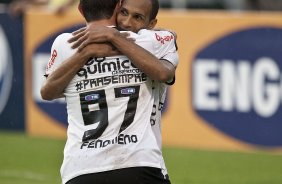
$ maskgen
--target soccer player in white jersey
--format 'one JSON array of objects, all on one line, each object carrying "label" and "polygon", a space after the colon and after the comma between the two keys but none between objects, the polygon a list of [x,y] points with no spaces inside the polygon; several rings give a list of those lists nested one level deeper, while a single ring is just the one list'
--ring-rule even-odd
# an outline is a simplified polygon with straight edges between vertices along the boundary
[{"label": "soccer player in white jersey", "polygon": [[[133,56],[134,64],[129,61],[127,57],[121,55],[103,58],[93,57],[98,55],[93,44],[88,45],[80,51],[72,50],[67,42],[71,34],[61,34],[55,41],[52,47],[52,55],[46,69],[46,74],[50,75],[41,91],[43,98],[49,100],[59,97],[62,93],[66,97],[69,123],[68,132],[68,138],[64,153],[64,160],[61,171],[63,182],[68,184],[101,183],[171,183],[162,176],[163,159],[157,141],[150,124],[150,118],[154,101],[153,94],[154,83],[149,77],[155,77],[148,72],[148,78],[140,65],[140,57],[151,66],[158,65],[159,60],[136,45],[129,42],[127,44],[138,57]],[[114,25],[116,7],[110,6],[113,1],[107,0],[81,0],[80,8],[90,27],[100,24],[108,26]],[[176,53],[173,35],[167,32],[152,32],[144,30],[138,35],[131,34],[135,37],[137,43],[143,46],[159,58],[166,59],[169,53]],[[119,33],[115,32],[115,37],[105,38],[115,44],[119,44]],[[109,12],[111,16],[99,15],[99,11],[105,12],[103,7],[108,10],[112,7],[115,11]],[[167,75],[168,79],[175,73]],[[97,9],[93,8],[100,3]]]},{"label": "soccer player in white jersey", "polygon": [[[154,79],[154,88],[153,86],[154,101],[153,110],[151,116],[151,120],[152,130],[153,130],[160,149],[162,149],[161,119],[161,115],[165,102],[167,89],[169,85],[173,85],[175,81],[175,78],[171,79],[164,75],[170,74],[170,75],[175,73],[175,69],[178,63],[170,63],[178,60],[172,58],[178,57],[178,53],[167,53],[167,60],[164,58],[160,59],[159,65],[157,67],[158,68],[148,67],[141,58],[140,63],[136,63],[136,66],[142,67],[143,71],[153,79]],[[117,16],[117,24],[121,29],[134,32],[138,32],[143,29],[153,29],[157,22],[156,16],[158,12],[159,8],[158,0],[143,0],[139,1],[133,0],[123,0],[121,8]],[[105,27],[101,27],[97,28],[88,27],[87,29],[83,28],[73,33],[76,35],[69,40],[71,43],[74,42],[74,48],[79,47],[80,50],[90,43],[96,42],[96,41],[104,38],[108,34],[112,34],[113,30],[111,29],[105,29]],[[132,59],[137,54],[131,52],[131,50],[128,50],[128,42],[121,38],[119,44],[112,43],[121,50],[124,55],[131,56]],[[164,163],[162,170],[164,175],[168,177],[166,168]],[[168,71],[161,68],[163,67],[168,68]],[[136,58],[131,60],[134,62]],[[141,63],[144,66],[140,66]],[[155,72],[159,70],[161,72]],[[147,69],[152,69],[150,71]]]}]

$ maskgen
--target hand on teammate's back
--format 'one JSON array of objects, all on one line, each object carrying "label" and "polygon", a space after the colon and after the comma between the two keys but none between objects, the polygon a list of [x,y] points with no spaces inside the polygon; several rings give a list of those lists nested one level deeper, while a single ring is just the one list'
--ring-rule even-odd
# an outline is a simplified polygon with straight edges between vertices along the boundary
[{"label": "hand on teammate's back", "polygon": [[95,57],[99,58],[113,56],[118,55],[122,55],[112,44],[108,43],[91,43],[93,44],[89,44],[85,46],[84,46],[82,50],[77,52],[83,53],[82,52],[86,53],[89,57],[93,58]]},{"label": "hand on teammate's back", "polygon": [[112,38],[116,35],[118,35],[122,36],[126,39],[127,39],[131,41],[135,41],[134,39],[129,37],[131,35],[127,32],[121,33],[116,29],[109,27],[108,27],[97,25],[94,26],[85,27],[73,32],[73,37],[68,40],[69,43],[73,43],[72,48],[74,49],[78,48],[78,51],[80,51],[85,47],[90,44],[97,43],[103,43],[110,42]]}]

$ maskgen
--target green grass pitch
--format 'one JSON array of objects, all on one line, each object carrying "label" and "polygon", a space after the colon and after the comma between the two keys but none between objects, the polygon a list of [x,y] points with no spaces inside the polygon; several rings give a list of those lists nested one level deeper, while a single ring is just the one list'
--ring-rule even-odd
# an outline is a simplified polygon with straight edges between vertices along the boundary
[{"label": "green grass pitch", "polygon": [[[208,151],[174,148],[164,148],[164,155],[170,175],[172,184],[282,184],[282,154],[272,154],[264,152],[252,153],[240,153],[228,152]],[[61,184],[59,171],[63,156],[63,149],[65,141],[61,140],[42,138],[31,138],[21,133],[12,133],[0,132],[0,184]]]}]

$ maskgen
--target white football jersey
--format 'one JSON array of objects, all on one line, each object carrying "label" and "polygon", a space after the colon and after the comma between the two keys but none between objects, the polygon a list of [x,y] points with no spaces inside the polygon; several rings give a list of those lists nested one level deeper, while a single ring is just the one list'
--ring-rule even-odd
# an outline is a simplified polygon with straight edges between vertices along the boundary
[{"label": "white football jersey", "polygon": [[[171,81],[166,82],[168,83],[161,83],[154,81],[153,82],[153,88],[154,102],[150,121],[151,123],[152,129],[155,135],[156,139],[158,145],[160,150],[162,150],[162,126],[161,122],[162,116],[162,110],[164,109],[167,93],[168,86],[173,85],[175,80],[175,78]],[[177,52],[173,53],[170,53],[166,55],[167,56],[161,59],[171,62],[174,66],[176,68],[178,64],[178,56]],[[162,171],[163,175],[167,175],[168,173],[165,164],[164,160],[163,162]]]},{"label": "white football jersey", "polygon": [[[61,170],[62,179],[64,183],[73,178],[84,174],[93,173],[122,168],[146,166],[165,169],[163,158],[159,143],[159,136],[151,125],[150,121],[153,110],[155,94],[154,89],[155,83],[150,79],[141,71],[133,65],[129,59],[125,56],[119,56],[100,58],[90,58],[88,62],[78,72],[66,88],[64,92],[67,104],[68,119],[67,140],[64,151],[64,158]],[[157,57],[168,60],[176,66],[178,62],[178,56],[176,50],[174,37],[170,32],[141,30],[138,34],[130,33],[136,39],[136,43],[152,53]],[[50,60],[46,68],[46,75],[52,73],[61,63],[69,58],[76,52],[67,41],[72,35],[69,33],[65,33],[58,36],[53,43],[52,47]]]}]

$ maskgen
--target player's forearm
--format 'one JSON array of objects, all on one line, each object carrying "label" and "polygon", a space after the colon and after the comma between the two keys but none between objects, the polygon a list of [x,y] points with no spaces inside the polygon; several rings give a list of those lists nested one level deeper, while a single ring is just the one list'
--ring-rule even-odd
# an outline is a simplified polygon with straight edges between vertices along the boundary
[{"label": "player's forearm", "polygon": [[42,86],[41,91],[41,95],[44,100],[53,100],[62,97],[65,89],[76,74],[80,68],[84,66],[86,59],[86,58],[79,54],[75,54],[67,60],[60,65],[56,70],[49,75],[44,85]]},{"label": "player's forearm", "polygon": [[167,65],[159,61],[159,59],[146,50],[134,43],[126,39],[118,33],[117,33],[112,37],[110,39],[111,43],[122,53],[128,57],[134,64],[137,67],[142,71],[149,77],[154,80],[161,82],[165,82],[173,78],[174,74],[174,68]]}]

